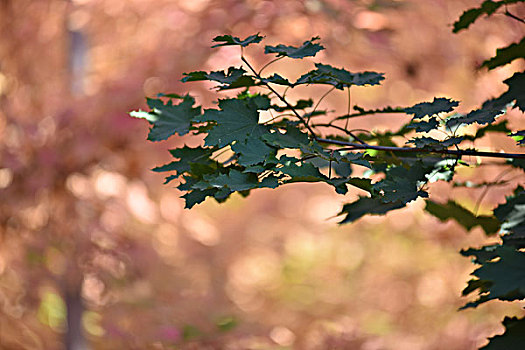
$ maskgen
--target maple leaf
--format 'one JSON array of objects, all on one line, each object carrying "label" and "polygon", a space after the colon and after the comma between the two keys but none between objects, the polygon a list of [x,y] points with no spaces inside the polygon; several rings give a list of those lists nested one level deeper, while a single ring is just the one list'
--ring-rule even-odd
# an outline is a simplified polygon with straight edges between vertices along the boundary
[{"label": "maple leaf", "polygon": [[345,204],[341,211],[338,215],[346,214],[345,218],[339,222],[340,224],[347,223],[355,221],[363,216],[368,214],[373,215],[383,215],[392,210],[403,208],[406,204],[400,201],[396,202],[385,202],[382,198],[378,197],[364,197],[360,196],[359,199],[352,203]]},{"label": "maple leaf", "polygon": [[490,70],[507,64],[518,58],[525,58],[525,37],[519,43],[515,43],[508,46],[504,48],[496,49],[496,55],[490,59],[483,62],[481,66],[489,69]]},{"label": "maple leaf", "polygon": [[219,44],[213,45],[212,48],[223,46],[237,45],[238,46],[245,47],[251,44],[255,44],[260,42],[264,37],[257,34],[252,35],[242,40],[237,37],[233,37],[232,35],[225,35],[217,36],[212,40],[215,42],[219,42]]},{"label": "maple leaf", "polygon": [[517,317],[505,317],[503,321],[503,325],[505,328],[504,334],[496,336],[489,338],[489,344],[479,349],[481,350],[499,350],[520,349],[525,343],[525,318],[518,319]]},{"label": "maple leaf", "polygon": [[435,115],[439,113],[445,112],[449,112],[459,105],[460,102],[445,98],[434,98],[433,102],[425,102],[419,103],[411,107],[405,108],[404,111],[408,114],[414,114],[414,118],[420,119],[426,116],[430,116]]},{"label": "maple leaf", "polygon": [[153,110],[149,112],[141,111],[133,111],[129,113],[131,117],[146,119],[149,123],[153,125],[148,136],[148,140],[153,141],[158,141],[165,140],[176,133],[182,136],[189,132],[193,118],[201,113],[201,107],[193,107],[195,100],[192,96],[185,95],[181,104],[173,105],[171,99],[165,104],[159,99],[147,99],[148,104]]},{"label": "maple leaf", "polygon": [[384,78],[384,73],[371,72],[367,71],[367,72],[352,73],[346,70],[333,67],[332,66],[319,63],[314,64],[318,70],[313,70],[301,76],[293,85],[308,84],[327,84],[332,85],[338,89],[342,89],[353,85],[361,86],[366,85],[378,85]]},{"label": "maple leaf", "polygon": [[217,146],[221,148],[236,141],[239,142],[245,142],[248,137],[260,137],[268,132],[268,127],[259,123],[259,118],[258,109],[267,109],[270,105],[270,101],[268,97],[264,97],[265,105],[261,105],[260,102],[255,101],[250,98],[244,99],[224,99],[219,101],[220,110],[212,109],[205,110],[199,118],[195,118],[197,122],[208,122],[212,121],[216,123],[210,130],[205,139],[205,146]]},{"label": "maple leaf", "polygon": [[288,57],[296,59],[301,59],[305,57],[312,57],[316,55],[320,51],[325,48],[321,45],[313,42],[320,40],[320,37],[315,37],[305,42],[299,47],[288,46],[281,44],[274,46],[266,46],[264,52],[265,54],[278,53],[277,57]]},{"label": "maple leaf", "polygon": [[453,219],[462,226],[469,231],[476,226],[481,226],[487,235],[493,234],[499,231],[501,223],[498,219],[492,216],[478,216],[462,206],[451,200],[444,204],[440,204],[427,199],[425,210],[443,222]]}]

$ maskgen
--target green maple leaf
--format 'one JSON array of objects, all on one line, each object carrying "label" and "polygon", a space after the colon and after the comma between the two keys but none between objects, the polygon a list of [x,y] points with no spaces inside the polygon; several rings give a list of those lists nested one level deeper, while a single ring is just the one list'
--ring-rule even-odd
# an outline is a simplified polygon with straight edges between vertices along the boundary
[{"label": "green maple leaf", "polygon": [[265,46],[265,54],[278,53],[277,57],[288,57],[296,59],[301,59],[305,57],[312,57],[316,55],[320,51],[325,48],[321,45],[313,42],[320,40],[320,37],[315,37],[305,42],[299,47],[288,46],[281,44],[274,46]]},{"label": "green maple leaf", "polygon": [[273,74],[272,76],[259,79],[264,83],[272,83],[280,85],[288,86],[292,86],[293,85],[288,79],[284,78],[278,74]]},{"label": "green maple leaf", "polygon": [[288,110],[294,109],[295,110],[302,110],[313,106],[313,102],[312,98],[307,100],[298,100],[295,105],[291,106],[292,107],[286,106],[282,106],[272,105],[272,109],[273,109],[278,112],[282,112]]},{"label": "green maple leaf", "polygon": [[353,222],[365,215],[383,215],[392,210],[403,208],[406,204],[400,201],[396,202],[386,202],[380,197],[364,197],[360,196],[359,199],[352,203],[346,204],[343,207],[341,211],[338,215],[342,215],[346,214],[345,218],[339,222],[341,224],[346,223]]},{"label": "green maple leaf", "polygon": [[506,297],[505,301],[510,299],[508,298],[521,299],[525,297],[525,253],[502,246],[497,248],[499,260],[486,262],[479,268],[472,273],[481,280],[492,282],[488,289],[491,298]]},{"label": "green maple leaf", "polygon": [[332,85],[338,89],[342,89],[353,85],[361,86],[366,85],[378,85],[384,78],[384,73],[370,72],[365,72],[353,73],[346,70],[333,67],[332,66],[319,63],[314,64],[318,70],[313,70],[301,76],[293,85],[308,84],[327,84]]},{"label": "green maple leaf", "polygon": [[277,177],[273,176],[267,177],[263,181],[259,181],[257,174],[244,172],[234,169],[230,169],[228,173],[220,174],[212,174],[204,176],[203,180],[193,185],[193,188],[200,190],[204,190],[213,188],[221,189],[226,188],[231,191],[246,191],[252,189],[266,187],[274,188],[279,185]]},{"label": "green maple leaf", "polygon": [[[460,250],[460,254],[466,257],[470,256],[474,256],[473,262],[477,264],[481,265],[498,257],[499,256],[498,249],[501,245],[497,244],[491,245],[482,247],[478,249],[473,248],[465,249]],[[474,291],[469,289],[462,294],[466,295]]]},{"label": "green maple leaf", "polygon": [[521,349],[525,343],[525,318],[518,319],[517,317],[504,317],[503,323],[505,330],[504,334],[495,336],[488,339],[491,341],[485,346],[479,349],[482,350],[502,350]]},{"label": "green maple leaf", "polygon": [[451,137],[445,140],[440,141],[429,137],[422,137],[418,138],[413,138],[406,143],[412,143],[418,148],[443,149],[459,144],[463,141],[463,137]]},{"label": "green maple leaf", "polygon": [[203,202],[206,198],[210,196],[214,196],[218,191],[217,189],[213,188],[212,189],[200,190],[195,189],[190,191],[180,197],[185,199],[185,208],[190,209],[197,204]]},{"label": "green maple leaf", "polygon": [[481,108],[472,111],[466,115],[458,118],[449,119],[446,124],[449,128],[459,124],[470,124],[474,123],[483,124],[491,124],[497,116],[504,114],[507,108],[515,102],[514,107],[518,107],[523,112],[525,112],[525,72],[517,72],[511,77],[505,80],[504,83],[509,86],[508,90],[498,97],[484,102]]},{"label": "green maple leaf", "polygon": [[450,199],[446,204],[440,204],[427,199],[425,210],[443,222],[452,219],[469,231],[476,226],[480,226],[485,232],[488,235],[498,232],[501,222],[496,218],[492,216],[478,216],[468,210]]},{"label": "green maple leaf", "polygon": [[436,118],[432,117],[427,121],[412,122],[406,126],[408,127],[406,128],[413,128],[418,132],[428,132],[432,130],[437,128],[439,126],[439,122]]},{"label": "green maple leaf", "polygon": [[[210,129],[205,141],[205,146],[217,146],[221,148],[236,141],[243,142],[252,137],[259,138],[268,132],[268,127],[264,125],[259,124],[259,109],[267,109],[270,105],[269,97],[260,95],[255,101],[251,98],[241,99],[225,99],[219,101],[220,110],[212,109],[207,110],[198,118],[194,121],[201,122],[215,122],[216,124]],[[263,98],[265,102],[263,106],[259,98]]]},{"label": "green maple leaf", "polygon": [[146,119],[149,123],[153,125],[148,136],[148,140],[153,141],[158,141],[165,140],[176,133],[182,136],[188,133],[192,124],[193,118],[200,114],[200,107],[193,107],[195,101],[193,97],[186,95],[181,103],[173,105],[171,99],[165,104],[159,99],[147,99],[148,104],[153,110],[149,112],[139,111],[134,111],[130,112],[130,116],[137,118]]},{"label": "green maple leaf", "polygon": [[503,223],[502,228],[505,231],[509,231],[525,232],[525,192],[524,187],[518,186],[515,190],[512,196],[507,197],[506,203],[499,205],[494,211],[494,215]]},{"label": "green maple leaf", "polygon": [[408,114],[414,114],[414,118],[420,119],[426,116],[432,116],[444,112],[449,112],[459,105],[460,102],[445,98],[434,98],[433,102],[425,102],[419,103],[411,107],[403,109]]},{"label": "green maple leaf", "polygon": [[525,37],[519,43],[515,43],[503,48],[496,50],[496,55],[490,59],[483,62],[481,66],[486,67],[490,70],[507,64],[518,58],[525,58]]},{"label": "green maple leaf", "polygon": [[164,165],[151,169],[156,172],[160,172],[175,171],[177,177],[182,174],[191,171],[191,164],[198,163],[209,165],[217,163],[213,160],[209,158],[216,149],[217,148],[205,148],[199,147],[193,148],[186,146],[180,148],[169,150],[169,151],[173,157],[179,159],[178,161],[174,161]]},{"label": "green maple leaf", "polygon": [[458,20],[454,23],[453,28],[453,32],[456,33],[461,30],[466,29],[480,17],[480,16],[485,15],[490,16],[503,5],[511,4],[521,2],[524,0],[509,0],[497,1],[485,0],[479,8],[475,8],[464,11]]},{"label": "green maple leaf", "polygon": [[264,37],[257,34],[249,36],[243,40],[237,37],[233,37],[232,35],[224,35],[218,36],[213,39],[214,42],[219,42],[219,44],[213,45],[212,48],[223,46],[228,46],[235,45],[245,47],[251,44],[255,44],[260,42]]},{"label": "green maple leaf", "polygon": [[269,159],[275,159],[276,151],[272,148],[267,145],[261,139],[257,138],[249,138],[242,142],[238,141],[234,143],[231,147],[234,152],[239,154],[239,157],[237,163],[244,166],[249,166],[264,162]]},{"label": "green maple leaf", "polygon": [[188,73],[183,73],[184,77],[180,80],[183,82],[203,81],[207,80],[212,81],[216,81],[222,84],[222,85],[218,87],[220,91],[221,90],[255,86],[260,84],[255,82],[252,76],[245,75],[246,71],[243,68],[229,67],[227,72],[223,71],[213,71],[209,73],[202,71],[196,71]]},{"label": "green maple leaf", "polygon": [[385,179],[374,184],[374,189],[382,193],[381,199],[387,202],[398,202],[407,203],[416,199],[419,197],[428,197],[428,193],[418,188],[425,179],[427,167],[426,169],[421,162],[417,162],[408,168],[408,169],[401,165],[389,167],[385,173]]},{"label": "green maple leaf", "polygon": [[262,137],[264,141],[273,146],[284,149],[285,148],[297,149],[305,146],[310,142],[309,138],[307,134],[301,131],[295,126],[293,124],[287,123],[285,129],[286,133],[282,133],[278,130],[274,130],[274,132],[266,134]]}]

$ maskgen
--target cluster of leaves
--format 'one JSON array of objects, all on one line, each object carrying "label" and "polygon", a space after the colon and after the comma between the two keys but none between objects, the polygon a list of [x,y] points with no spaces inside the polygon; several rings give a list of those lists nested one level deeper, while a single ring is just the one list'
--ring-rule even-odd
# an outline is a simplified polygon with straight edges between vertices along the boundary
[{"label": "cluster of leaves", "polygon": [[[460,103],[444,96],[412,106],[369,110],[355,105],[353,113],[330,117],[327,112],[317,110],[312,99],[289,100],[277,89],[293,89],[305,85],[331,85],[331,89],[349,90],[354,86],[371,86],[380,84],[385,75],[375,72],[353,72],[322,63],[315,63],[313,69],[303,74],[294,82],[276,73],[263,76],[262,71],[275,61],[283,58],[294,59],[313,57],[324,48],[315,37],[296,47],[282,44],[264,47],[264,53],[278,56],[260,70],[256,70],[244,55],[245,47],[261,43],[263,37],[257,34],[242,39],[228,35],[217,36],[213,47],[238,46],[244,67],[230,67],[223,71],[185,73],[182,82],[216,81],[218,91],[242,89],[235,97],[219,99],[216,108],[201,108],[190,95],[163,95],[147,100],[150,111],[131,111],[133,117],[146,119],[152,126],[148,138],[152,141],[163,141],[175,134],[182,136],[190,133],[203,139],[202,145],[197,147],[184,146],[170,150],[174,161],[153,169],[157,172],[170,172],[166,184],[177,179],[188,209],[210,197],[222,202],[236,192],[244,196],[256,188],[275,188],[288,183],[301,182],[323,182],[333,187],[338,194],[345,194],[351,185],[364,193],[356,200],[343,206],[341,223],[352,222],[367,214],[380,215],[403,207],[420,197],[428,199],[427,185],[435,181],[452,182],[457,166],[470,166],[460,159],[465,155],[479,155],[508,159],[507,166],[523,168],[525,155],[494,153],[461,148],[465,141],[471,142],[490,132],[505,133],[523,145],[523,130],[509,130],[505,122],[496,123],[497,118],[513,107],[525,112],[525,72],[518,72],[503,82],[509,87],[503,94],[484,103],[480,108],[463,115],[453,112]],[[488,235],[502,231],[502,243],[481,248],[464,250],[462,254],[475,256],[475,263],[482,266],[472,273],[476,277],[469,282],[464,294],[479,292],[479,299],[464,306],[473,307],[492,299],[520,300],[525,298],[525,253],[519,250],[525,247],[525,191],[519,186],[507,202],[495,209],[493,216],[478,216],[453,201],[442,204],[427,199],[426,210],[442,220],[455,219],[468,230],[480,225]],[[407,116],[407,122],[398,131],[357,133],[348,129],[349,119],[380,113],[395,113]],[[517,1],[485,1],[480,8],[466,11],[454,25],[455,32],[467,27],[483,14],[490,15],[500,7]],[[491,69],[523,56],[523,41],[498,51],[496,57],[482,64]],[[496,349],[523,336],[509,327],[523,328],[524,318],[506,320],[509,330],[506,337],[493,339],[487,348]],[[462,126],[474,124],[480,125],[475,135],[461,135]],[[399,145],[397,139],[409,138],[405,145]],[[330,130],[336,134],[323,134],[321,130]],[[324,123],[315,123],[322,115]],[[447,136],[438,139],[439,132]],[[455,186],[469,186],[455,182]]]}]

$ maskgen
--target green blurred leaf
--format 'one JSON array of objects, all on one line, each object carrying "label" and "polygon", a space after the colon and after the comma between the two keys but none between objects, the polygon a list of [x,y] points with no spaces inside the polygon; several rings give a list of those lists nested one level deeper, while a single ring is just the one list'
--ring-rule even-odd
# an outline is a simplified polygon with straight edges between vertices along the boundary
[{"label": "green blurred leaf", "polygon": [[436,217],[441,221],[444,222],[450,219],[454,220],[468,231],[477,226],[479,226],[484,230],[487,235],[497,233],[500,227],[501,223],[498,219],[492,216],[477,216],[462,206],[451,200],[450,200],[445,204],[441,204],[427,199],[425,210],[429,213]]}]

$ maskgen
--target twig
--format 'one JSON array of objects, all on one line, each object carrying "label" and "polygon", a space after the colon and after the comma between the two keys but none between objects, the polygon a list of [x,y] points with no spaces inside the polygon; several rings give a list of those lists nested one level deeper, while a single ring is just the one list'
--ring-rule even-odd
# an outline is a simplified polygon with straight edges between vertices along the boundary
[{"label": "twig", "polygon": [[360,143],[362,144],[366,144],[366,142],[365,142],[356,136],[353,132],[346,129],[347,128],[339,127],[339,126],[328,123],[329,124],[313,124],[312,127],[331,127],[336,129],[342,131],[356,140]]},{"label": "twig", "polygon": [[[305,126],[311,134],[314,139],[317,140],[317,136],[315,134],[314,130],[309,126],[307,122],[290,104],[287,100],[283,97],[271,86],[266,82],[262,83],[269,88],[282,102],[286,104],[287,108],[288,106],[294,114]],[[262,81],[261,77],[255,70],[242,54],[241,55],[241,60],[246,64],[256,77],[258,79]]]},{"label": "twig", "polygon": [[506,10],[504,14],[509,17],[514,19],[522,23],[525,23],[525,20],[521,18],[514,15],[507,10]]}]

